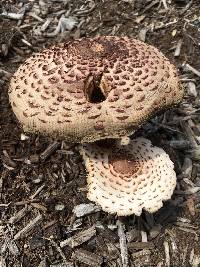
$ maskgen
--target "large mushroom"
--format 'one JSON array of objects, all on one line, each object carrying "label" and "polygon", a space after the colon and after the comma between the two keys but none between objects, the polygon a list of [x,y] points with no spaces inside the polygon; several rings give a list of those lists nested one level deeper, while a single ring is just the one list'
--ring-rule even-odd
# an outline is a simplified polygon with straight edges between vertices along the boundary
[{"label": "large mushroom", "polygon": [[139,216],[143,209],[151,213],[155,212],[162,207],[164,201],[170,199],[176,185],[176,176],[173,163],[163,149],[153,146],[150,141],[144,138],[138,138],[132,141],[126,146],[122,146],[118,144],[108,148],[100,146],[96,144],[84,144],[79,147],[84,160],[88,174],[88,198],[101,206],[104,211],[122,216],[134,214]]},{"label": "large mushroom", "polygon": [[38,132],[56,137],[60,136],[71,142],[90,142],[106,138],[118,138],[132,134],[139,126],[155,113],[179,102],[184,94],[179,82],[175,68],[164,55],[154,47],[128,37],[120,37],[108,36],[106,37],[85,38],[78,40],[70,41],[35,54],[27,60],[15,73],[10,83],[9,96],[13,110],[25,131]]}]

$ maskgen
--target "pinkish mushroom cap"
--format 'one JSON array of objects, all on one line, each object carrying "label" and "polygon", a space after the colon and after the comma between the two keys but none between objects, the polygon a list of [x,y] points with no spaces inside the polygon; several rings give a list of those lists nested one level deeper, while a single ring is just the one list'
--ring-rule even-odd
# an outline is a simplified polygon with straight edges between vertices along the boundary
[{"label": "pinkish mushroom cap", "polygon": [[107,37],[84,38],[79,40],[71,41],[33,55],[18,69],[11,80],[9,94],[11,104],[14,112],[26,131],[38,132],[56,137],[60,136],[71,142],[90,142],[106,138],[118,138],[132,134],[139,126],[155,113],[179,102],[183,96],[183,91],[180,85],[175,68],[164,55],[154,47],[131,38],[107,36]]},{"label": "pinkish mushroom cap", "polygon": [[101,206],[104,211],[111,213],[115,213],[120,216],[124,216],[133,214],[140,215],[143,209],[151,213],[155,212],[162,207],[164,201],[170,199],[176,185],[176,176],[173,163],[163,149],[153,146],[149,140],[142,138],[132,139],[127,146],[116,145],[111,148],[103,148],[95,144],[84,144],[80,146],[80,151],[83,156],[88,174],[87,180],[88,182],[88,198]]}]

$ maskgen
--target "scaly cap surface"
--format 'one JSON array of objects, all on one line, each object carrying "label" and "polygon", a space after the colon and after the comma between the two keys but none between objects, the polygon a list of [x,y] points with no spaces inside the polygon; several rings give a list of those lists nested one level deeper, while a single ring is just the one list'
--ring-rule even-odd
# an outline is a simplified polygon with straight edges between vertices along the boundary
[{"label": "scaly cap surface", "polygon": [[154,47],[128,37],[101,36],[103,37],[85,38],[67,42],[35,54],[27,60],[16,72],[11,80],[9,94],[11,104],[14,112],[26,131],[38,132],[56,137],[60,136],[71,142],[90,142],[106,138],[118,138],[129,135],[151,116],[159,111],[167,108],[179,102],[183,96],[183,91],[180,85],[175,68],[164,55]]},{"label": "scaly cap surface", "polygon": [[111,213],[115,213],[120,216],[124,216],[133,214],[140,215],[143,209],[151,213],[155,212],[162,207],[164,201],[170,199],[176,185],[176,176],[173,163],[163,149],[153,146],[149,140],[142,138],[132,139],[127,146],[122,146],[116,145],[111,148],[103,148],[95,144],[85,144],[81,145],[80,151],[83,156],[88,174],[87,180],[88,182],[88,198],[101,206],[104,211]]}]

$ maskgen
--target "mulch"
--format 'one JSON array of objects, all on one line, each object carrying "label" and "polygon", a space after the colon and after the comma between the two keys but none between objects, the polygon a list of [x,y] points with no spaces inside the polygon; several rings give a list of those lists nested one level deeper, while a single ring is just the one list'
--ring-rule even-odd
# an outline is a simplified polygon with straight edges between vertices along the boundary
[{"label": "mulch", "polygon": [[[0,198],[0,266],[26,267],[117,266],[155,266],[159,267],[200,266],[200,247],[199,243],[200,221],[200,127],[199,121],[200,101],[199,95],[200,83],[200,1],[188,0],[129,0],[113,1],[99,0],[32,0],[6,1],[2,0],[0,4]],[[145,212],[140,216],[119,217],[105,213],[96,205],[87,199],[86,172],[76,145],[34,134],[31,135],[24,133],[13,113],[8,100],[8,90],[10,78],[21,63],[33,53],[65,40],[98,35],[111,35],[135,37],[160,49],[177,67],[182,84],[186,92],[184,99],[180,105],[149,121],[134,135],[148,137],[154,145],[162,147],[174,162],[177,175],[177,186],[171,200],[167,201],[161,209],[153,215]]]}]

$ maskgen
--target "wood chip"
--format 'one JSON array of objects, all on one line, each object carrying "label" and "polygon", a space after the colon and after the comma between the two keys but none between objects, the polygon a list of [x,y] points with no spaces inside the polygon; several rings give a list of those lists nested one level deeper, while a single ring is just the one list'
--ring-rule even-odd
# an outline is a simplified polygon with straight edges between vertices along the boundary
[{"label": "wood chip", "polygon": [[198,146],[197,142],[195,138],[195,135],[193,131],[189,125],[188,122],[184,121],[180,121],[182,122],[180,123],[183,130],[186,134],[190,142],[192,148],[197,148]]},{"label": "wood chip", "polygon": [[122,266],[124,267],[128,267],[129,265],[128,253],[128,249],[127,244],[126,237],[124,229],[125,226],[123,224],[120,220],[117,221],[118,231],[119,241],[121,254]]},{"label": "wood chip", "polygon": [[146,28],[144,28],[140,30],[138,34],[138,39],[141,41],[145,42],[146,38],[146,36],[148,29]]},{"label": "wood chip", "polygon": [[106,246],[108,251],[108,256],[107,254],[108,259],[112,261],[114,259],[116,259],[120,257],[120,253],[117,247],[117,246],[110,242],[109,242],[105,244],[107,245]]},{"label": "wood chip", "polygon": [[38,203],[35,203],[34,202],[30,203],[31,206],[43,212],[46,212],[47,210],[47,208],[45,206]]},{"label": "wood chip", "polygon": [[189,195],[194,194],[200,191],[200,187],[198,186],[194,187],[193,187],[186,190],[185,191],[181,190],[177,190],[173,191],[177,194],[182,195]]},{"label": "wood chip", "polygon": [[147,5],[144,9],[142,13],[145,13],[149,10],[154,6],[158,4],[159,4],[159,0],[153,0],[155,1],[151,1],[150,4]]},{"label": "wood chip", "polygon": [[196,98],[198,94],[197,92],[196,85],[194,82],[191,81],[187,83],[187,91],[188,95],[193,97]]},{"label": "wood chip", "polygon": [[193,2],[193,0],[192,0],[188,2],[188,4],[184,7],[180,13],[181,16],[192,6]]},{"label": "wood chip", "polygon": [[54,142],[47,147],[40,155],[41,162],[42,161],[44,161],[51,155],[59,148],[60,144],[60,143],[56,141]]},{"label": "wood chip", "polygon": [[52,21],[52,19],[51,18],[47,18],[43,25],[40,27],[40,30],[43,32],[47,29]]},{"label": "wood chip", "polygon": [[31,230],[37,226],[42,222],[42,216],[40,213],[38,216],[31,221],[21,230],[14,236],[14,239],[17,240],[21,238],[23,238],[27,235],[28,235]]},{"label": "wood chip", "polygon": [[141,236],[142,242],[148,242],[147,237],[147,233],[145,231],[141,231]]},{"label": "wood chip", "polygon": [[68,261],[67,263],[62,263],[50,265],[50,267],[74,267],[74,264],[73,263]]},{"label": "wood chip", "polygon": [[31,209],[31,207],[26,205],[23,209],[20,210],[13,216],[8,220],[8,223],[13,224],[21,220]]},{"label": "wood chip", "polygon": [[155,247],[153,243],[151,242],[131,242],[133,243],[128,243],[128,249],[135,250],[150,249],[154,249]]},{"label": "wood chip", "polygon": [[47,240],[55,247],[58,253],[59,253],[63,260],[66,267],[67,266],[68,267],[69,266],[70,267],[71,263],[72,262],[68,262],[64,253],[62,250],[54,240],[50,238],[44,238]]},{"label": "wood chip", "polygon": [[44,189],[45,185],[41,185],[32,196],[30,196],[31,201],[32,200]]},{"label": "wood chip", "polygon": [[80,245],[85,242],[92,238],[95,234],[96,236],[96,230],[95,226],[90,227],[89,229],[82,231],[75,235],[65,240],[60,242],[60,246],[62,247],[69,246],[72,248],[73,248]]},{"label": "wood chip", "polygon": [[2,197],[2,191],[4,180],[6,180],[8,175],[9,175],[9,170],[8,169],[4,169],[1,174],[0,177],[0,200]]},{"label": "wood chip", "polygon": [[97,267],[101,266],[103,262],[103,257],[98,255],[82,249],[78,249],[80,250],[77,250],[73,253],[72,258],[74,260],[76,260],[80,262],[90,266]]},{"label": "wood chip", "polygon": [[9,253],[14,256],[19,256],[20,252],[18,247],[15,241],[15,240],[6,237],[5,240],[5,248],[4,248],[5,250],[8,249]]},{"label": "wood chip", "polygon": [[181,49],[183,42],[183,41],[184,40],[180,39],[177,44],[176,47],[174,54],[174,57],[176,57],[180,56]]},{"label": "wood chip", "polygon": [[73,212],[75,213],[76,217],[82,217],[86,215],[100,211],[101,209],[100,207],[92,203],[87,204],[83,203],[85,204],[81,204],[74,207]]},{"label": "wood chip", "polygon": [[139,257],[146,256],[147,256],[151,254],[150,250],[148,250],[144,249],[144,250],[137,252],[131,254],[134,260],[135,259]]},{"label": "wood chip", "polygon": [[4,11],[4,12],[0,14],[0,17],[4,17],[10,19],[16,20],[20,20],[23,19],[24,15],[24,13],[15,13]]},{"label": "wood chip", "polygon": [[194,73],[196,75],[200,77],[200,71],[197,70],[189,64],[187,63],[183,63],[185,64],[182,64],[183,69],[186,71],[190,71]]},{"label": "wood chip", "polygon": [[190,142],[187,140],[171,140],[169,143],[171,147],[175,148],[176,149],[185,149],[187,150],[190,146]]},{"label": "wood chip", "polygon": [[164,245],[165,255],[165,263],[167,267],[170,267],[170,258],[169,243],[166,241],[164,241]]},{"label": "wood chip", "polygon": [[128,242],[136,241],[138,239],[140,232],[139,234],[139,230],[138,230],[134,228],[135,229],[129,230],[131,231],[126,232],[126,238]]}]

